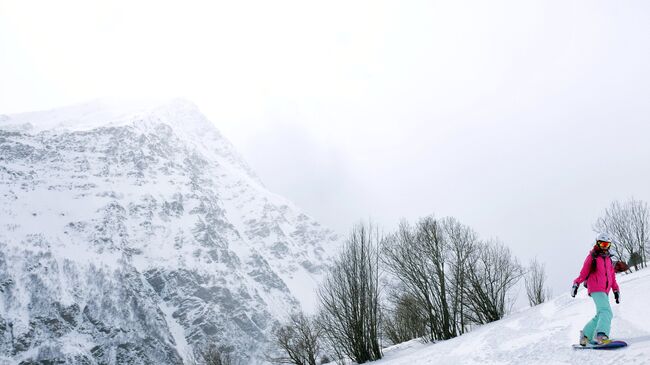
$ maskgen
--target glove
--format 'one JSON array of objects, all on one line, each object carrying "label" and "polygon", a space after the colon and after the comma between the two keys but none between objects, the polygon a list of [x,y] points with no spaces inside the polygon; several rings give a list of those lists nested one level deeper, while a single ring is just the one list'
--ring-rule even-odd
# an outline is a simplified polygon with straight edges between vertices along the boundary
[{"label": "glove", "polygon": [[571,294],[572,297],[575,297],[577,293],[579,285],[578,283],[574,283],[572,287]]},{"label": "glove", "polygon": [[620,295],[619,291],[614,291],[615,302],[618,304],[620,303],[619,298],[620,300]]}]

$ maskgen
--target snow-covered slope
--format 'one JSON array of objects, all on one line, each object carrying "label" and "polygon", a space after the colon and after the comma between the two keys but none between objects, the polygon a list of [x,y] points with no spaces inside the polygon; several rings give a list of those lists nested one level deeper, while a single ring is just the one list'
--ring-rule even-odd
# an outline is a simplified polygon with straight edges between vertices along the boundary
[{"label": "snow-covered slope", "polygon": [[621,304],[616,305],[610,297],[614,315],[611,337],[629,342],[629,347],[622,349],[609,351],[575,350],[571,348],[572,344],[577,343],[579,331],[594,314],[594,305],[584,289],[579,292],[576,298],[572,298],[567,294],[559,296],[549,302],[509,316],[499,321],[481,327],[460,337],[434,344],[424,344],[414,341],[398,345],[386,350],[384,359],[373,363],[377,365],[472,364],[536,364],[545,365],[568,364],[650,364],[650,318],[648,303],[650,303],[650,268],[630,275],[618,275],[617,279],[621,288]]},{"label": "snow-covered slope", "polygon": [[190,102],[176,100],[162,104],[128,105],[96,102],[48,111],[0,117],[0,359],[12,363],[46,360],[91,364],[179,364],[192,348],[210,343],[232,346],[237,354],[252,356],[261,348],[276,320],[302,305],[308,309],[314,306],[314,289],[338,245],[337,237],[283,198],[269,192],[219,131]]}]

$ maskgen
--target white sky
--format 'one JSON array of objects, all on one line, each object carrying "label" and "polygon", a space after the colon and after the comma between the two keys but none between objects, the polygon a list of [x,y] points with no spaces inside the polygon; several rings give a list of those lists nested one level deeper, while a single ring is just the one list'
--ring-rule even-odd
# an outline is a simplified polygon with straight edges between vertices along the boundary
[{"label": "white sky", "polygon": [[389,231],[404,217],[410,220],[429,214],[452,215],[475,228],[484,237],[501,237],[524,261],[535,255],[547,264],[556,293],[570,284],[592,241],[591,224],[611,200],[633,196],[650,202],[650,2],[645,0],[617,1],[572,0],[493,1],[205,1],[59,1],[0,0],[0,114],[49,108],[104,97],[184,97],[196,103],[235,144],[271,190],[288,197],[324,223],[344,233],[355,221],[370,217]]}]

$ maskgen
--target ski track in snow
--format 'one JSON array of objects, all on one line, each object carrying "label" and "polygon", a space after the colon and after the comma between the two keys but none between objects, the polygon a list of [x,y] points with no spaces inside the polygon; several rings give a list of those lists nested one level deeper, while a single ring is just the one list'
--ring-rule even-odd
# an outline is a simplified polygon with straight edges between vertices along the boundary
[{"label": "ski track in snow", "polygon": [[475,364],[536,364],[543,365],[578,364],[650,364],[650,316],[648,312],[648,302],[650,302],[650,268],[629,275],[619,274],[617,278],[621,288],[621,304],[615,304],[612,294],[610,298],[614,315],[611,334],[612,338],[627,341],[629,346],[623,349],[602,351],[590,350],[574,350],[570,345],[577,343],[579,331],[595,313],[594,304],[583,287],[575,298],[571,298],[569,294],[561,295],[544,304],[511,315],[499,321],[482,326],[462,336],[433,344],[423,344],[418,339],[386,349],[384,358],[374,363],[378,365]]}]

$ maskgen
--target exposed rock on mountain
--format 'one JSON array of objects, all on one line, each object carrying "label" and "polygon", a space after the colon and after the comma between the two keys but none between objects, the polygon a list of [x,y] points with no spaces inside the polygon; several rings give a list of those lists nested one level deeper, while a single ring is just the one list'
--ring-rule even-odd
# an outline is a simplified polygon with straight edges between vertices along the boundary
[{"label": "exposed rock on mountain", "polygon": [[7,116],[0,119],[0,362],[30,364],[45,360],[84,364],[181,364],[192,349],[211,342],[233,347],[237,355],[253,360],[276,321],[301,305],[313,307],[316,283],[337,249],[337,237],[286,200],[267,191],[231,145],[191,103],[178,100],[158,106],[117,107],[98,102],[44,112]]}]

